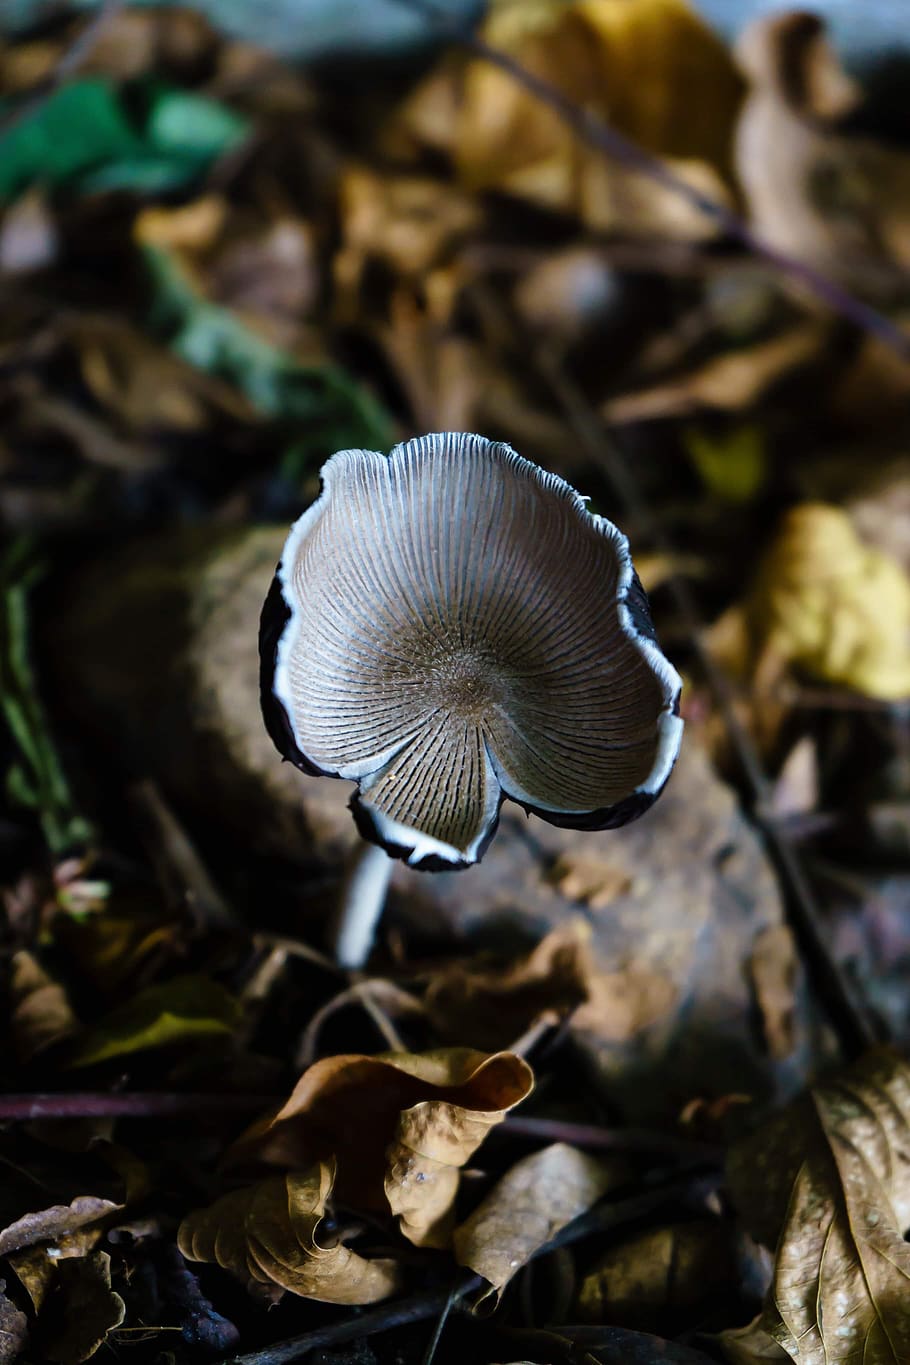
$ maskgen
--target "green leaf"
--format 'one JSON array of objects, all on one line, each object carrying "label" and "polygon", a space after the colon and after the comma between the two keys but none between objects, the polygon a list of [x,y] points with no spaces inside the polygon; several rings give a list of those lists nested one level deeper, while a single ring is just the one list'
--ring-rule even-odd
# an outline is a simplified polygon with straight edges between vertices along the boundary
[{"label": "green leaf", "polygon": [[70,1055],[68,1065],[74,1068],[88,1066],[113,1058],[193,1039],[231,1034],[240,1022],[241,1008],[237,1000],[222,987],[209,978],[199,975],[186,975],[146,988],[84,1032]]},{"label": "green leaf", "polygon": [[39,182],[55,187],[65,184],[105,162],[135,153],[142,144],[139,137],[126,118],[115,91],[106,81],[96,78],[87,78],[65,86],[51,94],[30,112],[26,112],[0,136],[0,198],[11,198],[31,183]]},{"label": "green leaf", "polygon": [[144,126],[134,126],[127,117],[117,89],[100,78],[88,78],[63,86],[15,122],[0,138],[0,198],[9,199],[36,181],[55,188],[73,183],[86,193],[120,189],[152,194],[181,188],[202,176],[212,161],[240,143],[249,134],[249,121],[209,98],[174,88],[160,87],[153,94]]},{"label": "green leaf", "polygon": [[145,127],[146,136],[152,148],[161,153],[203,163],[216,159],[244,140],[249,131],[249,122],[226,107],[204,96],[177,89],[161,90],[154,100]]},{"label": "green leaf", "polygon": [[0,712],[21,758],[6,771],[6,791],[11,800],[37,812],[46,841],[55,856],[77,844],[85,843],[91,836],[90,826],[76,811],[39,696],[28,650],[28,591],[41,572],[24,541],[18,541],[0,563]]},{"label": "green leaf", "polygon": [[722,500],[733,503],[746,503],[756,496],[766,479],[767,461],[764,436],[756,426],[742,425],[722,435],[709,435],[691,426],[683,431],[683,440],[687,451],[698,473],[708,490]]},{"label": "green leaf", "polygon": [[186,361],[233,384],[265,416],[287,422],[295,428],[294,454],[298,459],[303,451],[324,457],[326,450],[355,446],[386,450],[392,443],[391,424],[383,408],[338,366],[301,366],[293,356],[260,337],[229,309],[211,303],[198,293],[175,258],[163,248],[146,246],[144,250],[153,285],[153,324],[169,335],[171,347]]}]

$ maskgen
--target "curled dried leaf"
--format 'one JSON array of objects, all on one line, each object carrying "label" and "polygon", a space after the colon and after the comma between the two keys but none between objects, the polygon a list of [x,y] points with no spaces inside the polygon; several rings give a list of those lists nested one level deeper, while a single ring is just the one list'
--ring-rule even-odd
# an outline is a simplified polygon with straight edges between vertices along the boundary
[{"label": "curled dried leaf", "polygon": [[187,1259],[214,1262],[243,1279],[250,1290],[275,1301],[286,1291],[320,1301],[341,1304],[363,1304],[377,1301],[394,1292],[400,1281],[395,1263],[388,1260],[367,1260],[341,1244],[323,1248],[316,1238],[335,1179],[334,1162],[320,1162],[308,1169],[269,1178],[253,1186],[224,1195],[208,1208],[192,1213],[181,1224],[178,1235],[178,1248]]},{"label": "curled dried leaf", "polygon": [[68,1205],[58,1205],[22,1216],[0,1233],[0,1256],[7,1256],[37,1244],[46,1242],[59,1244],[63,1240],[87,1228],[97,1225],[110,1214],[121,1212],[124,1206],[109,1200],[92,1196],[79,1196]]},{"label": "curled dried leaf", "polygon": [[509,1280],[561,1229],[592,1206],[616,1182],[616,1167],[563,1143],[556,1143],[520,1161],[502,1178],[472,1215],[454,1231],[453,1242],[456,1259],[488,1280],[498,1299]]},{"label": "curled dried leaf", "polygon": [[338,1159],[338,1198],[355,1207],[385,1212],[390,1208],[402,1219],[402,1232],[419,1245],[445,1245],[448,1213],[458,1186],[458,1170],[507,1111],[530,1093],[534,1077],[526,1061],[510,1053],[487,1054],[454,1047],[420,1054],[392,1053],[375,1056],[345,1055],[322,1059],[307,1070],[284,1106],[249,1129],[227,1156],[232,1164],[255,1160],[298,1170],[315,1160]]}]

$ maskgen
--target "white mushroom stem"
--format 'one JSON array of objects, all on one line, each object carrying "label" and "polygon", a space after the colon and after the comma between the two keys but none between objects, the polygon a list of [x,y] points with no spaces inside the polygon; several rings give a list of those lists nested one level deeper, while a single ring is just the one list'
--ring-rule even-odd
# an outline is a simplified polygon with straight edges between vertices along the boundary
[{"label": "white mushroom stem", "polygon": [[384,908],[394,860],[380,847],[364,841],[351,857],[342,888],[334,930],[334,952],[338,964],[352,971],[364,967],[374,943],[376,928]]}]

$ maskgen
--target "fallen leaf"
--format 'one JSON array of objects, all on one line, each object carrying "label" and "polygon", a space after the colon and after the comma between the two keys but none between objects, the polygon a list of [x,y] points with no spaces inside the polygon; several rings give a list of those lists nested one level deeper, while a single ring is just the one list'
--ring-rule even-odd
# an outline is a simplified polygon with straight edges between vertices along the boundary
[{"label": "fallen leaf", "polygon": [[26,1316],[11,1301],[4,1292],[6,1287],[5,1281],[0,1280],[0,1365],[12,1365],[28,1344],[29,1338]]},{"label": "fallen leaf", "polygon": [[602,909],[618,896],[623,895],[631,889],[632,879],[627,872],[593,853],[586,853],[573,849],[559,856],[550,872],[548,879],[567,899],[581,901],[594,909]]},{"label": "fallen leaf", "polygon": [[565,1016],[587,999],[591,966],[589,940],[590,932],[582,920],[572,920],[569,924],[548,933],[527,957],[506,964],[458,963],[435,974],[424,998],[434,1026],[443,1037],[460,1037],[479,1047],[497,1047],[524,1034],[530,1025],[547,1010]]},{"label": "fallen leaf", "polygon": [[750,502],[759,492],[767,476],[767,452],[763,433],[756,425],[736,426],[722,435],[713,435],[694,427],[686,427],[682,433],[683,443],[707,491],[725,502],[739,504]]},{"label": "fallen leaf", "polygon": [[81,1027],[69,1001],[65,987],[51,977],[34,955],[26,950],[22,950],[14,955],[11,964],[10,992],[12,1005],[11,1025],[16,1051],[20,1061],[26,1062],[58,1043],[77,1034]]},{"label": "fallen leaf", "polygon": [[580,1286],[576,1308],[578,1321],[599,1324],[606,1319],[629,1326],[651,1327],[664,1318],[672,1321],[668,1310],[696,1307],[714,1296],[733,1294],[739,1289],[736,1261],[732,1251],[730,1227],[717,1220],[701,1220],[648,1230],[618,1243],[597,1259],[585,1275]]},{"label": "fallen leaf", "polygon": [[589,1209],[616,1181],[616,1167],[563,1143],[556,1143],[518,1162],[497,1184],[472,1215],[453,1232],[453,1249],[457,1261],[488,1280],[498,1299],[513,1276],[566,1225]]},{"label": "fallen leaf", "polygon": [[272,1177],[253,1186],[223,1196],[207,1209],[190,1214],[180,1225],[177,1243],[182,1254],[190,1260],[215,1262],[241,1278],[251,1290],[276,1301],[285,1291],[324,1302],[343,1304],[365,1304],[385,1298],[400,1286],[396,1263],[388,1260],[367,1260],[340,1244],[328,1249],[318,1244],[317,1233],[336,1179],[334,1162],[320,1162],[307,1171]]},{"label": "fallen leaf", "polygon": [[781,1060],[791,1055],[796,1045],[795,1029],[796,1009],[795,993],[800,971],[800,962],[793,934],[786,924],[765,928],[756,938],[749,966],[753,986],[761,1014],[766,1042],[772,1058]]},{"label": "fallen leaf", "polygon": [[[683,0],[646,0],[632,5],[622,0],[576,0],[569,4],[548,0],[534,5],[494,7],[483,29],[484,39],[537,76],[553,83],[579,106],[597,114],[656,154],[675,160],[683,176],[694,174],[702,191],[725,197],[721,175],[727,168],[726,132],[739,102],[741,86],[727,51]],[[592,226],[699,236],[716,231],[713,224],[659,186],[606,161],[601,152],[585,147],[552,109],[520,87],[507,73],[478,60],[466,67],[453,150],[459,178],[468,188],[504,190],[560,210],[575,210]]]},{"label": "fallen leaf", "polygon": [[774,1279],[762,1312],[748,1327],[719,1335],[726,1356],[737,1365],[770,1359],[794,1359],[802,1365],[828,1365],[834,1361],[875,1361],[885,1365],[903,1365],[910,1357],[910,1246],[903,1237],[910,1220],[910,1066],[894,1052],[879,1048],[775,1117],[767,1128],[732,1151],[729,1170],[731,1188],[750,1229],[761,1241],[777,1242]]},{"label": "fallen leaf", "polygon": [[864,292],[899,287],[910,257],[910,158],[903,149],[857,135],[843,136],[834,117],[856,112],[858,93],[826,43],[822,17],[798,11],[764,15],[744,30],[737,47],[739,62],[751,84],[735,134],[736,165],[752,223],[770,245]]},{"label": "fallen leaf", "polygon": [[110,1255],[103,1252],[95,1252],[77,1259],[55,1262],[54,1282],[39,1314],[39,1327],[44,1359],[64,1365],[76,1365],[90,1358],[106,1340],[110,1332],[123,1322],[125,1315],[125,1302],[111,1287]]},{"label": "fallen leaf", "polygon": [[230,1035],[240,1022],[241,1010],[238,1001],[220,985],[207,977],[190,975],[177,977],[141,990],[131,1000],[114,1010],[84,1032],[68,1057],[68,1066],[75,1068],[93,1065],[112,1058],[188,1040]]},{"label": "fallen leaf", "polygon": [[677,1002],[677,990],[670,977],[644,963],[630,961],[617,971],[595,971],[588,982],[588,998],[576,1011],[573,1017],[574,1028],[613,1042],[626,1042],[666,1017]]},{"label": "fallen leaf", "polygon": [[68,1205],[56,1205],[40,1211],[27,1214],[17,1220],[0,1233],[0,1257],[7,1256],[40,1243],[48,1242],[57,1244],[87,1227],[96,1225],[110,1214],[122,1211],[124,1206],[109,1200],[91,1196],[79,1196]]},{"label": "fallen leaf", "polygon": [[627,423],[688,415],[702,408],[712,408],[721,411],[741,411],[755,404],[780,380],[818,358],[831,331],[824,323],[812,321],[799,324],[771,338],[737,349],[724,351],[689,373],[645,389],[611,398],[602,407],[603,416],[610,422]]},{"label": "fallen leaf", "polygon": [[418,1245],[447,1245],[451,1205],[458,1188],[459,1170],[505,1113],[529,1094],[533,1084],[532,1070],[522,1058],[509,1053],[487,1054],[456,1048],[418,1054],[392,1053],[375,1056],[345,1055],[321,1059],[306,1071],[283,1107],[261,1120],[236,1143],[226,1158],[231,1165],[254,1160],[298,1170],[315,1160],[338,1159],[337,1191],[339,1199],[353,1207],[398,1214],[402,1232]]},{"label": "fallen leaf", "polygon": [[910,577],[894,559],[860,540],[846,512],[836,506],[807,502],[790,510],[763,562],[745,608],[758,670],[762,654],[796,666],[825,681],[846,686],[871,697],[894,701],[910,695]]}]

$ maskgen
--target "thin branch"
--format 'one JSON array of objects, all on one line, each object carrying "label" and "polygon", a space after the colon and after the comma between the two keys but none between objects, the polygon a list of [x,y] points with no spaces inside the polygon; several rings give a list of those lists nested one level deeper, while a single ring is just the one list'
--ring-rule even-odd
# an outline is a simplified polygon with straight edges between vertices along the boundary
[{"label": "thin branch", "polygon": [[723,1159],[722,1148],[695,1140],[645,1129],[629,1128],[607,1129],[595,1125],[519,1115],[511,1115],[491,1131],[491,1137],[514,1137],[551,1142],[564,1142],[587,1150],[633,1152],[645,1155],[697,1161],[705,1161],[719,1164]]},{"label": "thin branch", "polygon": [[200,1117],[248,1113],[269,1108],[283,1098],[273,1095],[159,1092],[74,1092],[0,1095],[0,1122],[22,1122],[40,1119],[58,1119],[116,1117],[160,1118],[165,1117]]},{"label": "thin branch", "polygon": [[471,1275],[463,1278],[452,1290],[427,1290],[357,1316],[349,1313],[340,1321],[244,1355],[226,1358],[218,1365],[288,1365],[314,1350],[343,1344],[368,1337],[391,1329],[437,1317],[450,1306],[481,1285],[481,1276]]},{"label": "thin branch", "polygon": [[696,189],[662,161],[588,109],[582,108],[553,84],[526,69],[515,58],[489,44],[429,0],[395,0],[399,4],[420,13],[435,24],[439,32],[468,50],[476,57],[501,70],[560,117],[584,141],[614,161],[645,176],[677,196],[707,218],[713,220],[724,233],[802,287],[833,312],[878,339],[901,357],[910,360],[910,337],[883,314],[808,263],[782,251],[756,233],[740,215]]},{"label": "thin branch", "polygon": [[459,1286],[456,1280],[449,1293],[444,1306],[435,1325],[433,1333],[423,1358],[422,1365],[432,1365],[443,1332],[451,1311],[459,1295]]},{"label": "thin branch", "polygon": [[26,118],[32,115],[85,63],[101,36],[104,29],[122,7],[124,0],[104,0],[97,12],[85,22],[74,40],[63,53],[51,72],[26,95],[24,102],[13,108],[7,116],[0,120],[0,136],[8,132]]}]

